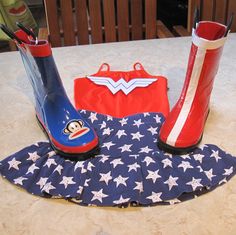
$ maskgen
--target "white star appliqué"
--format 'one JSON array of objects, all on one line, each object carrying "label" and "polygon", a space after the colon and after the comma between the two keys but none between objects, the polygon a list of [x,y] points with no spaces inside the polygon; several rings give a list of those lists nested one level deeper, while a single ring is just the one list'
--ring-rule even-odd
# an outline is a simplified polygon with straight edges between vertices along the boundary
[{"label": "white star appliqu\u00e9", "polygon": [[190,169],[194,167],[192,166],[191,166],[190,162],[186,161],[182,161],[181,164],[178,165],[178,168],[183,168],[184,173],[187,169]]},{"label": "white star appliqu\u00e9", "polygon": [[123,126],[127,124],[128,118],[124,118],[118,122],[122,123],[121,124],[121,126]]},{"label": "white star appliqu\u00e9", "polygon": [[109,126],[107,129],[106,127],[103,131],[102,135],[110,135],[111,133],[114,129],[110,129]]},{"label": "white star appliqu\u00e9", "polygon": [[144,124],[141,120],[141,119],[137,120],[134,120],[134,122],[133,126],[137,126],[139,128],[140,125]]},{"label": "white star appliqu\u00e9", "polygon": [[101,173],[100,174],[101,177],[99,181],[102,182],[103,180],[106,184],[107,186],[109,182],[112,178],[111,175],[111,171],[109,171],[109,172],[105,174]]},{"label": "white star appliqu\u00e9", "polygon": [[14,184],[23,185],[23,181],[28,179],[23,177],[19,177],[15,179],[14,180]]},{"label": "white star appliqu\u00e9", "polygon": [[158,178],[160,178],[162,177],[158,174],[159,170],[153,171],[148,170],[148,174],[146,178],[147,179],[152,179],[153,183],[155,183]]},{"label": "white star appliqu\u00e9", "polygon": [[106,147],[109,151],[110,149],[110,147],[116,145],[111,141],[109,142],[103,143],[102,147]]},{"label": "white star appliqu\u00e9", "polygon": [[169,190],[169,191],[173,188],[171,187],[177,186],[179,185],[175,182],[180,178],[176,177],[173,177],[170,175],[167,181],[164,182],[164,184],[168,184]]},{"label": "white star appliqu\u00e9", "polygon": [[33,172],[37,169],[39,169],[39,167],[37,167],[35,163],[31,165],[28,169],[26,174],[32,173],[33,174],[35,173]]},{"label": "white star appliqu\u00e9", "polygon": [[36,162],[40,157],[37,153],[37,151],[36,151],[32,153],[27,153],[29,154],[29,158],[26,159],[28,160],[32,160],[30,161]]},{"label": "white star appliqu\u00e9", "polygon": [[116,182],[116,187],[117,187],[121,184],[125,186],[127,186],[126,181],[129,177],[122,177],[120,174],[118,177],[114,179],[114,182]]},{"label": "white star appliqu\u00e9", "polygon": [[147,145],[146,147],[142,147],[139,152],[140,153],[148,153],[154,149],[150,149]]},{"label": "white star appliqu\u00e9", "polygon": [[136,172],[137,172],[137,168],[141,168],[140,167],[139,163],[138,165],[137,162],[133,163],[135,164],[128,165],[129,170],[127,171],[129,172],[133,170]]},{"label": "white star appliqu\u00e9", "polygon": [[179,156],[183,159],[191,159],[191,157],[187,154],[183,154],[185,155],[181,155]]},{"label": "white star appliqu\u00e9", "polygon": [[161,123],[161,116],[160,118],[157,114],[154,118],[157,124],[160,123]]},{"label": "white star appliqu\u00e9", "polygon": [[53,172],[58,172],[59,175],[61,175],[61,172],[63,168],[61,165],[58,165]]},{"label": "white star appliqu\u00e9", "polygon": [[145,162],[147,167],[148,166],[151,164],[149,163],[155,163],[155,162],[151,157],[147,156],[146,156],[142,162]]},{"label": "white star appliqu\u00e9", "polygon": [[43,177],[40,177],[39,181],[35,184],[40,186],[40,189],[42,189],[46,183],[48,179],[49,178],[44,177],[46,178]]},{"label": "white star appliqu\u00e9", "polygon": [[121,149],[121,153],[124,152],[131,152],[131,149],[130,149],[132,145],[132,144],[129,145],[125,144],[122,146],[118,148]]},{"label": "white star appliqu\u00e9", "polygon": [[212,181],[212,178],[216,176],[217,175],[213,175],[213,169],[209,169],[211,170],[205,171],[204,172],[210,181]]},{"label": "white star appliqu\u00e9", "polygon": [[46,162],[43,166],[47,166],[49,169],[51,166],[52,165],[57,165],[57,164],[54,159],[50,158],[48,158],[48,160]]},{"label": "white star appliqu\u00e9", "polygon": [[78,170],[77,169],[77,168],[81,168],[81,172],[82,174],[87,172],[87,169],[84,168],[84,161],[77,161],[77,162],[74,167],[74,171]]},{"label": "white star appliqu\u00e9", "polygon": [[100,191],[92,191],[91,193],[94,195],[92,199],[90,200],[93,201],[97,200],[100,201],[102,204],[103,198],[108,197],[109,196],[103,193],[103,189],[98,190]]},{"label": "white star appliqu\u00e9", "polygon": [[197,147],[203,151],[204,148],[209,146],[206,145],[204,144]]},{"label": "white star appliqu\u00e9", "polygon": [[149,112],[145,112],[143,113],[144,117],[150,116],[150,113]]},{"label": "white star appliqu\u00e9", "polygon": [[165,160],[164,158],[161,162],[163,163],[163,168],[166,168],[168,166],[172,168],[172,161],[170,159],[166,158]]},{"label": "white star appliqu\u00e9", "polygon": [[200,154],[194,154],[193,156],[195,160],[200,162],[201,164],[202,162],[203,157],[204,159],[204,155]]},{"label": "white star appliqu\u00e9", "polygon": [[118,204],[120,204],[128,202],[130,199],[131,198],[124,198],[123,199],[122,194],[119,199],[120,200],[114,200],[113,203]]},{"label": "white star appliqu\u00e9", "polygon": [[116,168],[117,165],[123,165],[124,163],[120,160],[122,159],[113,159],[115,160],[111,161],[111,164],[113,164],[113,168]]},{"label": "white star appliqu\u00e9", "polygon": [[111,120],[112,122],[113,118],[113,117],[109,115],[107,115],[107,121]]},{"label": "white star appliqu\u00e9", "polygon": [[48,182],[48,184],[47,182],[41,190],[42,191],[44,191],[49,194],[50,192],[49,191],[53,189],[55,189],[55,188],[52,184],[52,182]]},{"label": "white star appliqu\u00e9", "polygon": [[65,186],[65,190],[68,186],[69,185],[75,184],[77,183],[73,181],[73,177],[69,177],[63,176],[63,178],[61,182],[58,184],[62,184]]},{"label": "white star appliqu\u00e9", "polygon": [[102,158],[98,161],[104,163],[106,162],[104,161],[106,161],[109,159],[109,155],[100,154],[102,155],[98,155],[95,157],[99,157]]},{"label": "white star appliqu\u00e9", "polygon": [[97,115],[97,113],[93,113],[91,112],[89,117],[87,118],[90,119],[92,123],[97,120],[98,120]]},{"label": "white star appliqu\u00e9", "polygon": [[228,169],[224,169],[225,173],[223,175],[229,176],[230,175],[233,173],[233,166]]},{"label": "white star appliqu\u00e9", "polygon": [[160,192],[161,193],[152,192],[152,195],[151,195],[145,198],[152,200],[153,203],[160,202],[163,200],[159,197],[163,194]]},{"label": "white star appliqu\u00e9", "polygon": [[157,130],[158,128],[157,127],[155,128],[151,126],[149,129],[146,129],[150,132],[151,132],[152,135],[156,135],[157,134]]},{"label": "white star appliqu\u00e9", "polygon": [[139,190],[140,193],[144,191],[143,188],[143,183],[141,182],[134,182],[136,183],[136,187],[132,188],[135,190]]},{"label": "white star appliqu\u00e9", "polygon": [[106,124],[107,125],[105,121],[103,121],[102,124],[98,124],[101,126],[100,129],[106,128]]},{"label": "white star appliqu\u00e9", "polygon": [[197,179],[193,177],[192,176],[192,180],[189,182],[185,184],[187,185],[191,185],[192,189],[195,191],[197,187],[201,187],[204,185],[200,184],[201,180],[202,179]]},{"label": "white star appliqu\u00e9", "polygon": [[87,170],[90,171],[92,171],[92,168],[95,167],[90,161],[87,166]]},{"label": "white star appliqu\u00e9", "polygon": [[136,140],[140,141],[140,138],[144,137],[145,136],[139,133],[141,132],[137,132],[135,133],[131,133],[132,136],[132,140],[138,139]]},{"label": "white star appliqu\u00e9", "polygon": [[14,170],[19,170],[19,166],[21,163],[22,162],[18,161],[14,158],[12,160],[8,161],[9,166],[8,170],[12,168],[16,169]]},{"label": "white star appliqu\u00e9", "polygon": [[119,139],[123,136],[127,136],[127,133],[126,135],[125,130],[118,130],[116,134],[116,137],[117,135]]},{"label": "white star appliqu\u00e9", "polygon": [[55,151],[51,151],[46,155],[48,155],[48,159],[49,158],[56,155]]},{"label": "white star appliqu\u00e9", "polygon": [[218,150],[216,151],[212,150],[212,155],[211,153],[210,157],[214,157],[216,161],[217,163],[220,158],[221,160],[221,157],[219,155],[219,151]]}]

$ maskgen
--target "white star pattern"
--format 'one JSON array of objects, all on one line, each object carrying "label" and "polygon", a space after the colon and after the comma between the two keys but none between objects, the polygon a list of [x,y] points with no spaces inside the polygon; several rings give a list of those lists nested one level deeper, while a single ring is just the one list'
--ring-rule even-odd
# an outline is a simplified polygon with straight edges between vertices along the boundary
[{"label": "white star pattern", "polygon": [[161,162],[163,163],[163,168],[169,167],[168,166],[172,168],[172,161],[170,159],[166,158],[167,159],[163,159]]},{"label": "white star pattern", "polygon": [[228,169],[224,169],[224,171],[225,171],[223,175],[229,176],[230,175],[233,173],[233,166]]},{"label": "white star pattern", "polygon": [[146,179],[151,179],[153,182],[154,184],[158,178],[160,178],[162,177],[158,174],[159,170],[154,171],[146,170],[148,171],[148,175],[147,175]]},{"label": "white star pattern", "polygon": [[58,165],[53,172],[58,172],[59,175],[61,175],[63,168],[61,165]]},{"label": "white star pattern", "polygon": [[164,184],[168,184],[169,190],[169,191],[173,188],[171,187],[177,186],[179,185],[175,182],[180,178],[176,177],[173,177],[170,175],[167,181],[164,182]]},{"label": "white star pattern", "polygon": [[92,171],[92,168],[96,167],[90,162],[89,162],[87,166],[87,170],[90,171]]},{"label": "white star pattern", "polygon": [[107,186],[109,182],[112,178],[111,175],[111,171],[109,171],[109,172],[105,174],[101,173],[100,174],[101,177],[99,181],[102,182],[103,180],[106,184]]},{"label": "white star pattern", "polygon": [[132,189],[137,190],[140,192],[140,193],[144,191],[143,188],[143,183],[141,182],[135,182],[136,185],[137,186]]},{"label": "white star pattern", "polygon": [[116,137],[117,135],[119,139],[123,136],[127,136],[127,133],[126,135],[125,130],[118,130],[117,134],[116,132]]},{"label": "white star pattern", "polygon": [[140,153],[148,153],[154,149],[151,149],[147,146],[144,147],[142,147],[139,152]]},{"label": "white star pattern", "polygon": [[81,168],[81,172],[82,174],[87,172],[87,169],[84,168],[84,162],[82,161],[77,161],[77,162],[74,167],[74,171],[78,170],[77,169],[77,168]]},{"label": "white star pattern", "polygon": [[120,160],[122,159],[113,159],[115,160],[111,161],[111,164],[113,164],[113,168],[116,168],[117,165],[123,165],[124,163]]},{"label": "white star pattern", "polygon": [[23,185],[23,181],[28,179],[26,178],[25,178],[21,176],[22,177],[19,177],[15,179],[14,180],[14,184]]},{"label": "white star pattern", "polygon": [[63,178],[61,182],[58,184],[63,184],[65,188],[65,189],[69,186],[67,185],[72,185],[77,183],[73,181],[73,177],[69,177],[63,176]]},{"label": "white star pattern", "polygon": [[161,123],[161,116],[160,118],[157,114],[154,118],[156,122],[157,123]]},{"label": "white star pattern", "polygon": [[122,185],[127,186],[126,182],[129,177],[123,177],[120,175],[114,179],[114,182],[116,182],[116,187],[119,187],[117,186]]},{"label": "white star pattern", "polygon": [[128,118],[123,118],[123,119],[119,121],[121,125],[122,126],[126,125],[128,120]]},{"label": "white star pattern", "polygon": [[124,152],[131,152],[131,149],[130,149],[132,146],[132,144],[129,145],[125,144],[124,145],[118,148],[119,149],[121,149],[121,153]]},{"label": "white star pattern", "polygon": [[115,145],[112,141],[104,143],[103,143],[102,147],[106,147],[109,151],[111,147]]},{"label": "white star pattern", "polygon": [[92,123],[97,120],[98,120],[97,115],[97,113],[93,113],[91,112],[90,116],[87,118],[90,119]]},{"label": "white star pattern", "polygon": [[44,165],[45,167],[46,165],[49,169],[51,166],[52,165],[57,165],[57,164],[54,159],[50,158],[48,158],[48,159]]},{"label": "white star pattern", "polygon": [[140,156],[137,154],[133,154],[128,156],[135,158],[135,160]]},{"label": "white star pattern", "polygon": [[19,170],[19,166],[21,163],[21,162],[16,160],[14,156],[14,158],[12,160],[8,161],[9,166],[8,170],[11,170],[9,169],[14,168],[15,170]]},{"label": "white star pattern", "polygon": [[108,127],[109,128],[105,128],[103,131],[103,135],[110,135],[111,133],[114,129],[112,129]]},{"label": "white star pattern", "polygon": [[103,198],[108,197],[109,196],[103,193],[103,189],[98,190],[100,191],[92,191],[91,193],[93,194],[93,198],[90,200],[93,201],[97,200],[100,201],[102,204]]},{"label": "white star pattern", "polygon": [[212,154],[209,156],[215,158],[215,159],[217,163],[220,158],[221,160],[221,157],[219,155],[219,151],[218,150],[216,151],[212,150]]},{"label": "white star pattern", "polygon": [[204,172],[210,181],[212,181],[212,178],[216,176],[217,175],[213,175],[213,169],[209,169],[211,170],[205,171]]},{"label": "white star pattern", "polygon": [[139,133],[141,132],[137,132],[135,133],[131,133],[132,136],[132,140],[138,139],[136,140],[140,141],[140,138],[144,137],[145,136]]},{"label": "white star pattern", "polygon": [[200,154],[194,154],[193,156],[195,160],[200,162],[201,164],[204,157],[204,155]]},{"label": "white star pattern", "polygon": [[206,147],[208,146],[204,144],[197,147],[203,151],[205,147]]},{"label": "white star pattern", "polygon": [[162,195],[162,192],[156,193],[157,192],[152,192],[152,195],[151,195],[145,198],[152,200],[153,203],[160,202],[163,200],[159,197]]},{"label": "white star pattern", "polygon": [[137,168],[141,168],[140,167],[139,163],[138,165],[137,162],[133,163],[135,164],[128,165],[129,170],[127,171],[129,172],[133,170],[136,172],[137,172]]},{"label": "white star pattern", "polygon": [[48,154],[48,158],[49,158],[56,155],[55,151],[50,151]]},{"label": "white star pattern", "polygon": [[92,181],[90,180],[92,179],[86,179],[84,183],[84,187],[88,187],[89,186],[88,182]]},{"label": "white star pattern", "polygon": [[55,188],[52,184],[52,182],[48,182],[48,184],[47,182],[41,190],[42,191],[44,191],[49,194],[51,192],[49,191],[55,189]]},{"label": "white star pattern", "polygon": [[30,173],[34,174],[34,171],[37,169],[39,169],[39,167],[37,167],[35,163],[31,165],[28,169],[26,173],[26,175]]},{"label": "white star pattern", "polygon": [[44,177],[40,177],[39,181],[35,184],[40,186],[40,189],[42,189],[46,183],[48,179],[49,178]]},{"label": "white star pattern", "polygon": [[146,164],[146,166],[148,166],[152,163],[156,163],[155,162],[151,157],[147,156],[146,156],[142,162],[145,162]]},{"label": "white star pattern", "polygon": [[201,179],[197,179],[193,177],[192,176],[192,180],[187,183],[186,184],[186,185],[190,185],[194,191],[195,191],[197,187],[201,187],[204,186],[200,183],[201,181]]},{"label": "white star pattern", "polygon": [[146,129],[150,132],[151,132],[152,135],[157,135],[157,130],[158,128],[157,127],[155,128],[151,126],[149,129]]},{"label": "white star pattern", "polygon": [[124,198],[123,199],[122,194],[119,199],[120,200],[114,200],[113,202],[116,204],[120,204],[128,202],[130,199],[131,198]]},{"label": "white star pattern", "polygon": [[178,165],[178,168],[183,168],[183,170],[185,173],[187,169],[191,169],[194,167],[192,166],[191,166],[190,162],[186,161],[182,161],[181,164]]},{"label": "white star pattern", "polygon": [[29,154],[29,158],[26,159],[28,160],[32,160],[30,161],[36,162],[40,157],[37,153],[36,151],[32,153],[27,153]]},{"label": "white star pattern", "polygon": [[179,156],[184,159],[191,159],[189,155],[186,154],[184,155]]},{"label": "white star pattern", "polygon": [[109,155],[100,154],[102,155],[97,155],[97,157],[101,157],[102,158],[98,161],[104,163],[109,159]]},{"label": "white star pattern", "polygon": [[105,121],[104,120],[102,124],[98,124],[101,126],[100,129],[106,128],[106,124],[107,125]]},{"label": "white star pattern", "polygon": [[150,113],[146,112],[143,113],[144,117],[150,116]]},{"label": "white star pattern", "polygon": [[134,120],[134,122],[133,126],[137,126],[139,129],[140,125],[144,124],[141,120],[141,119],[137,120]]}]

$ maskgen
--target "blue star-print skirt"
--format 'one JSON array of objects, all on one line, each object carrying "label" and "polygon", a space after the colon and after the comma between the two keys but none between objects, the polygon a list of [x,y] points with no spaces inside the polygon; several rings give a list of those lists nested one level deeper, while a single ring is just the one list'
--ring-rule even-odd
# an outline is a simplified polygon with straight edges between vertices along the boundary
[{"label": "blue star-print skirt", "polygon": [[185,155],[174,155],[164,152],[157,147],[157,141],[158,133],[164,119],[163,115],[159,113],[144,113],[126,117],[122,119],[114,118],[92,112],[81,110],[83,117],[88,120],[95,129],[99,137],[100,145],[100,153],[93,158],[85,161],[75,162],[65,159],[55,153],[48,142],[41,142],[25,148],[0,162],[0,172],[2,176],[11,182],[25,189],[30,193],[43,197],[58,198],[63,198],[82,205],[113,206],[141,205],[172,204],[193,198],[207,192],[228,181],[235,173],[236,159],[214,145],[201,145],[192,152]]}]

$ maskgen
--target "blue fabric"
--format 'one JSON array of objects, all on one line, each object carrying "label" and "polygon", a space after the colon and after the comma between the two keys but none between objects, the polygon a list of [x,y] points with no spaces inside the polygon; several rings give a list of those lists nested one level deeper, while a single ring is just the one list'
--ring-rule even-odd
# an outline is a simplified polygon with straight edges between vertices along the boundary
[{"label": "blue fabric", "polygon": [[55,153],[49,143],[41,142],[23,149],[0,162],[0,174],[11,182],[25,189],[32,194],[44,197],[64,198],[81,205],[113,206],[142,205],[171,204],[190,199],[209,191],[226,182],[235,174],[236,159],[214,145],[203,145],[186,155],[171,155],[157,148],[158,133],[164,119],[161,113],[144,113],[131,116],[121,119],[114,118],[82,110],[81,114],[94,128],[99,136],[100,146],[100,153],[93,158],[82,162],[75,162],[66,160]]}]

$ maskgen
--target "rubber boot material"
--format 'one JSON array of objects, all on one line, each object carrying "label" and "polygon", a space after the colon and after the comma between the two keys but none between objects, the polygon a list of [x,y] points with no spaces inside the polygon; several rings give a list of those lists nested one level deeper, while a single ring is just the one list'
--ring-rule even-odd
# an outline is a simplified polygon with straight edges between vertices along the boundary
[{"label": "rubber boot material", "polygon": [[95,132],[75,109],[69,100],[63,87],[56,65],[54,61],[49,43],[46,41],[39,41],[37,45],[21,30],[16,32],[17,36],[27,42],[18,46],[29,79],[34,90],[36,115],[38,120],[45,131],[54,149],[66,156],[83,160],[86,158],[85,155],[89,153],[98,146],[98,138]]},{"label": "rubber boot material", "polygon": [[206,21],[198,23],[196,30],[193,28],[192,43],[186,76],[184,85],[179,99],[170,113],[167,117],[160,131],[159,140],[159,145],[163,150],[179,153],[184,153],[193,150],[198,144],[202,138],[205,122],[208,114],[211,91],[212,91],[214,79],[218,69],[223,47],[227,37],[223,37],[226,31],[226,26],[213,22]]}]

